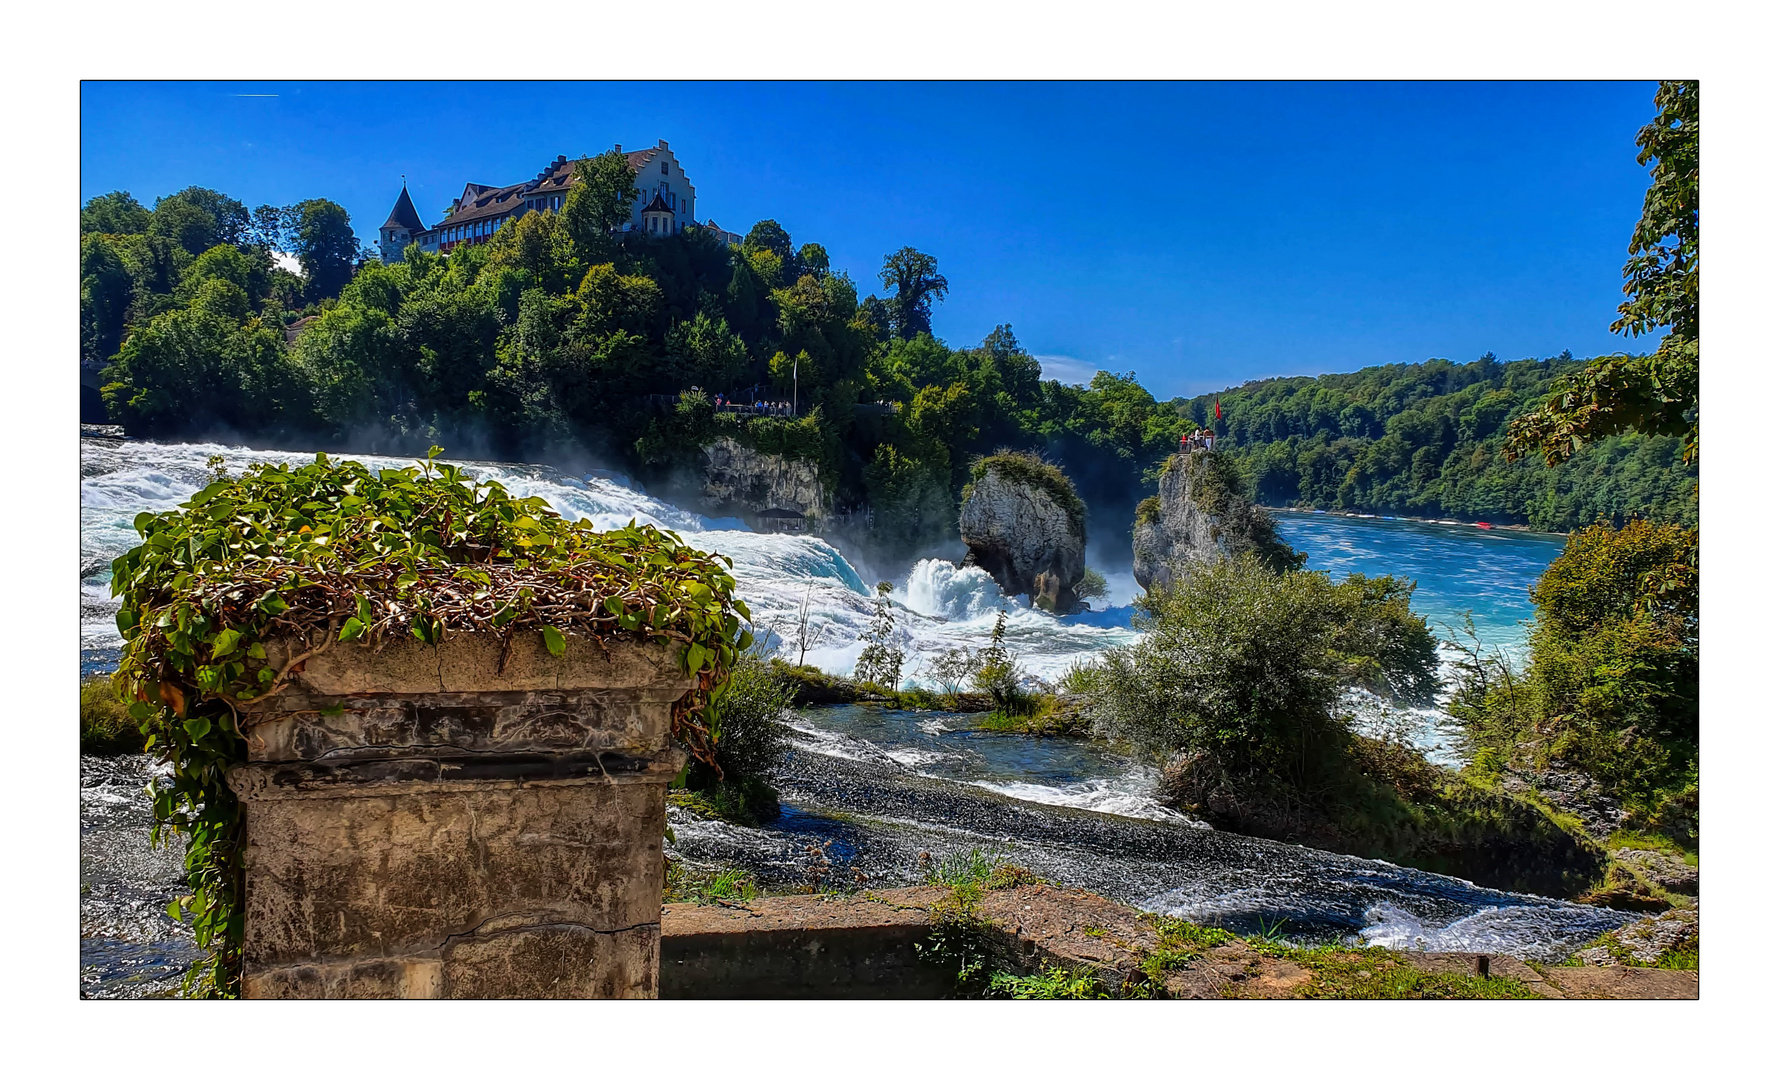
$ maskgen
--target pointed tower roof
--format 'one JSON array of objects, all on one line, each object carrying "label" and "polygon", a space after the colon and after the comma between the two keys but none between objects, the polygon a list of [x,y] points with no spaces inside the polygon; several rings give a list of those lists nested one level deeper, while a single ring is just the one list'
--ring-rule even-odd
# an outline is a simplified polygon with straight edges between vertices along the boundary
[{"label": "pointed tower roof", "polygon": [[642,213],[659,212],[668,214],[672,214],[673,210],[669,207],[663,199],[661,192],[657,190],[652,201],[643,209]]},{"label": "pointed tower roof", "polygon": [[399,228],[414,232],[420,232],[426,230],[410,197],[407,187],[405,183],[383,228]]}]

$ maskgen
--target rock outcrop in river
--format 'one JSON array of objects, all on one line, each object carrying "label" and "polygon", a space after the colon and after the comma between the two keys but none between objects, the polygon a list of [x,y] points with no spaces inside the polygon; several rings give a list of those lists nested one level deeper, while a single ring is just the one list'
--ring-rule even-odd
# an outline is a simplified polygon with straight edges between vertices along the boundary
[{"label": "rock outcrop in river", "polygon": [[1133,534],[1133,576],[1146,589],[1166,586],[1191,567],[1251,552],[1279,571],[1301,565],[1301,557],[1277,537],[1271,515],[1247,500],[1241,478],[1232,461],[1209,450],[1174,455],[1163,466],[1159,495],[1139,503]]},{"label": "rock outcrop in river", "polygon": [[960,533],[969,550],[965,564],[979,566],[988,572],[1007,595],[1029,595],[1035,607],[1060,614],[1072,613],[1080,604],[1075,591],[1085,574],[1085,506],[1062,471],[1031,454],[1004,452],[979,460],[967,487],[960,517]]},{"label": "rock outcrop in river", "polygon": [[809,518],[820,518],[826,514],[827,501],[816,463],[757,451],[728,436],[722,436],[702,448],[702,497],[713,510],[737,510],[756,515],[766,511],[793,511]]}]

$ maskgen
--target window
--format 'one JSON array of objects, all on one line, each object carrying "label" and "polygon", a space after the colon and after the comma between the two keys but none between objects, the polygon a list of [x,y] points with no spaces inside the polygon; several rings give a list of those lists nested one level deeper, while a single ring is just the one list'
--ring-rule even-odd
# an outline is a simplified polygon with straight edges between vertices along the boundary
[{"label": "window", "polygon": [[662,160],[660,170],[663,175],[668,175],[668,164],[666,160]]},{"label": "window", "polygon": [[669,190],[667,198],[668,206],[672,209],[677,209],[676,202],[676,194]]}]

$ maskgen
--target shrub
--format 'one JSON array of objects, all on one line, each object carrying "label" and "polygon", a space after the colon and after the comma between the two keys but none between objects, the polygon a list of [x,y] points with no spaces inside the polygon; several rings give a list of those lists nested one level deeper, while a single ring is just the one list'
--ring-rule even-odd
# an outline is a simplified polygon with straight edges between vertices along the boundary
[{"label": "shrub", "polygon": [[1016,656],[1004,643],[1005,635],[1006,612],[1003,608],[998,614],[991,636],[990,645],[980,653],[976,668],[971,677],[976,689],[989,696],[995,704],[995,711],[1010,716],[1029,715],[1037,705],[1037,696],[1022,689],[1023,673]]},{"label": "shrub", "polygon": [[890,594],[893,587],[888,581],[878,583],[870,627],[859,638],[867,643],[856,662],[854,676],[859,681],[877,686],[892,694],[901,688],[905,652],[894,642],[895,619]]},{"label": "shrub", "polygon": [[790,707],[796,690],[757,651],[751,650],[733,667],[728,682],[713,698],[720,734],[715,750],[717,769],[703,761],[692,761],[686,776],[686,787],[693,797],[680,804],[706,816],[751,826],[776,818],[779,808],[777,793],[768,781],[771,770],[779,764],[789,747],[789,731],[782,722],[782,713]]},{"label": "shrub", "polygon": [[1691,828],[1698,778],[1699,647],[1697,530],[1633,520],[1618,530],[1603,522],[1576,532],[1531,592],[1537,612],[1529,667],[1522,673],[1499,659],[1484,659],[1473,646],[1451,711],[1464,725],[1477,773],[1511,764],[1539,768],[1559,761],[1594,776],[1631,809],[1642,826]]},{"label": "shrub", "polygon": [[1210,563],[1166,589],[1153,590],[1139,600],[1138,627],[1145,635],[1134,645],[1109,651],[1092,676],[1070,678],[1092,686],[1087,708],[1099,734],[1128,741],[1140,751],[1162,759],[1181,752],[1210,754],[1228,774],[1269,773],[1300,787],[1345,749],[1349,731],[1336,709],[1344,686],[1365,685],[1418,697],[1437,685],[1434,643],[1423,622],[1406,611],[1412,586],[1392,579],[1367,580],[1356,575],[1337,587],[1324,574],[1296,571],[1275,575],[1259,558],[1251,555]]},{"label": "shrub", "polygon": [[1082,601],[1103,598],[1108,594],[1108,583],[1103,573],[1089,567],[1084,570],[1082,579],[1075,589],[1076,597]]},{"label": "shrub", "polygon": [[916,862],[926,885],[983,886],[988,884],[1002,861],[998,855],[971,847],[968,851],[955,851],[944,853],[936,858],[923,851]]},{"label": "shrub", "polygon": [[137,722],[131,719],[124,703],[120,701],[110,679],[101,675],[81,680],[79,692],[80,728],[80,753],[85,754],[108,756],[143,752],[144,739]]},{"label": "shrub", "polygon": [[1040,973],[1031,975],[1015,975],[1005,972],[997,972],[991,976],[985,995],[992,998],[1007,998],[1017,1000],[1103,1000],[1111,997],[1095,976],[1087,973],[1075,973],[1057,966],[1047,966]]}]

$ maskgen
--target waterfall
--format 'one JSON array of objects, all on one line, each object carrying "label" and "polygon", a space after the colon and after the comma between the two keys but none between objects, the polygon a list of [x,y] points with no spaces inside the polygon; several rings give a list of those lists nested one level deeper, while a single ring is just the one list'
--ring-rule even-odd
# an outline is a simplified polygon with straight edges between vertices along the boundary
[{"label": "waterfall", "polygon": [[[864,643],[860,639],[870,620],[873,593],[856,570],[833,546],[815,536],[754,533],[736,519],[713,519],[649,496],[619,478],[602,476],[581,480],[538,465],[459,461],[474,478],[497,480],[517,497],[539,496],[564,517],[587,520],[600,530],[621,527],[632,520],[676,531],[688,544],[732,558],[739,594],[753,613],[755,632],[795,660],[798,614],[807,600],[810,647],[804,660],[834,674],[849,674]],[[138,541],[132,522],[138,512],[173,509],[209,481],[208,460],[218,454],[232,474],[255,462],[308,463],[314,456],[225,446],[83,439],[81,508],[82,650],[100,653],[122,645],[114,623],[117,604],[109,595],[109,563]],[[1008,640],[1031,675],[1053,680],[1075,662],[1135,638],[1127,625],[1094,625],[1078,619],[1058,619],[1005,598],[986,573],[976,568],[959,569],[941,560],[923,560],[910,567],[892,595],[910,682],[921,683],[924,659],[955,647],[980,648],[1001,606],[1010,609]],[[342,454],[377,469],[412,465],[412,459]]]}]

